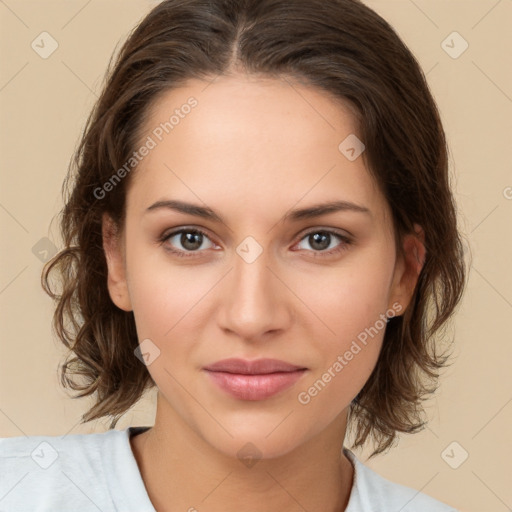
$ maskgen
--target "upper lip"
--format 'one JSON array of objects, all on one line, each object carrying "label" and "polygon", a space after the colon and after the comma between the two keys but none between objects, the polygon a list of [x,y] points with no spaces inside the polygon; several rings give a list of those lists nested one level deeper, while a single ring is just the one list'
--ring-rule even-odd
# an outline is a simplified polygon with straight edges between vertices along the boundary
[{"label": "upper lip", "polygon": [[305,367],[294,365],[281,360],[264,358],[251,361],[237,358],[231,358],[218,361],[203,368],[206,370],[231,373],[252,375],[259,374],[266,374],[278,372],[290,372],[298,370],[306,369]]}]

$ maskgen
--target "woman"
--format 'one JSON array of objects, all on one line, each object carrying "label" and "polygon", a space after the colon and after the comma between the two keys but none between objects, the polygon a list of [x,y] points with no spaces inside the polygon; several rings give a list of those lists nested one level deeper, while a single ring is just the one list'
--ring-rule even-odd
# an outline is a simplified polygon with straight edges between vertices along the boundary
[{"label": "woman", "polygon": [[[421,399],[435,390],[438,373],[448,359],[433,347],[433,336],[451,317],[463,293],[465,269],[453,198],[449,186],[446,142],[438,111],[417,61],[390,26],[372,10],[356,0],[165,0],[155,7],[132,33],[119,54],[88,122],[70,172],[61,226],[66,247],[43,269],[43,286],[57,303],[53,325],[72,356],[62,368],[62,384],[96,399],[83,421],[112,416],[111,429],[148,388],[158,386],[156,425],[91,434],[2,439],[0,446],[2,477],[0,506],[15,510],[254,511],[447,511],[455,509],[413,489],[390,482],[361,463],[343,441],[350,430],[356,435],[352,449],[374,440],[373,456],[391,447],[398,432],[414,433],[423,427]],[[61,278],[60,294],[48,284],[53,271]]]}]

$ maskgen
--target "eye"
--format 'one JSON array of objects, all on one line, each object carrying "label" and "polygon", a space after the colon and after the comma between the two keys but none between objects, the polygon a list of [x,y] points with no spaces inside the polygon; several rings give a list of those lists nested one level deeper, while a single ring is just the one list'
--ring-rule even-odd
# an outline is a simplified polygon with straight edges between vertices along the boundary
[{"label": "eye", "polygon": [[[203,245],[204,240],[209,240],[208,235],[202,230],[195,228],[183,228],[169,233],[165,233],[159,240],[162,244],[166,244],[165,249],[181,257],[185,257],[194,256],[193,252],[202,252],[199,250]],[[175,249],[175,245],[181,245],[182,248]],[[214,245],[210,240],[211,245],[205,249],[214,247]]]},{"label": "eye", "polygon": [[[215,247],[206,232],[197,228],[183,228],[164,234],[159,238],[160,243],[165,245],[166,250],[180,257],[192,257],[201,252],[201,248],[206,249]],[[313,253],[313,257],[327,257],[348,249],[348,246],[352,243],[350,238],[337,232],[330,230],[317,229],[305,234],[302,238],[300,244],[304,239],[313,249],[306,249]],[[203,247],[205,240],[211,241],[209,246]],[[335,243],[335,239],[341,241],[337,246]],[[182,247],[175,248],[180,245]]]},{"label": "eye", "polygon": [[[312,248],[314,257],[320,256],[320,257],[332,255],[348,249],[348,247],[351,243],[351,240],[346,236],[334,231],[328,230],[321,230],[317,229],[309,232],[301,239],[301,243],[304,239]],[[332,245],[336,238],[342,241],[341,243]]]}]

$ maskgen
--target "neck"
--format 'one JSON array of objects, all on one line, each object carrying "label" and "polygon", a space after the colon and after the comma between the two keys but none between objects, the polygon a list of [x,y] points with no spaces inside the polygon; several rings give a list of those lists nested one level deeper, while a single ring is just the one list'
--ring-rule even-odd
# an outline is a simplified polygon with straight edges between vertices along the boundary
[{"label": "neck", "polygon": [[249,457],[230,457],[220,452],[183,421],[180,416],[166,408],[164,413],[159,393],[159,403],[154,427],[132,438],[130,443],[149,496],[157,512],[179,512],[206,509],[210,512],[227,512],[231,510],[239,512],[283,512],[303,510],[321,510],[327,512],[343,512],[348,503],[353,482],[353,465],[342,452],[346,425],[346,412],[342,413],[323,431],[286,454],[272,458],[259,458],[257,452],[251,460],[251,448],[246,448]]}]

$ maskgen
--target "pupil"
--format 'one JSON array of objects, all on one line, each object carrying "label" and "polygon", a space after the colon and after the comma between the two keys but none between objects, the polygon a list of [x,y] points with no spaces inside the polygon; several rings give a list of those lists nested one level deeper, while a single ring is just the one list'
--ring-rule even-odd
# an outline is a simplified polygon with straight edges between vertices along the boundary
[{"label": "pupil", "polygon": [[[316,248],[320,249],[324,249],[328,247],[329,245],[329,239],[330,235],[327,233],[316,233],[312,235],[309,236],[313,239],[313,243],[311,244],[315,249],[315,244],[318,244]],[[321,242],[320,239],[324,239]]]},{"label": "pupil", "polygon": [[201,245],[202,240],[201,239],[202,235],[199,233],[193,233],[187,232],[182,234],[180,241],[185,248],[191,250],[198,249]]}]

